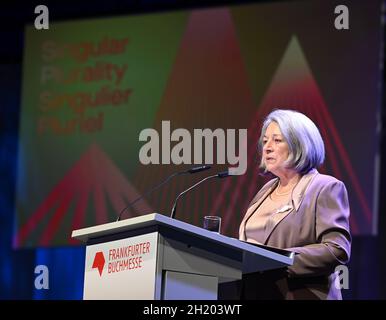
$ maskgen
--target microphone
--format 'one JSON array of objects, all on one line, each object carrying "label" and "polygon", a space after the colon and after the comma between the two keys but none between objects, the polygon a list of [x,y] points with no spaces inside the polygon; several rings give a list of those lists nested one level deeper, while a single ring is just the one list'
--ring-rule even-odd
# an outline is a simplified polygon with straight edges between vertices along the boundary
[{"label": "microphone", "polygon": [[196,167],[190,168],[190,169],[178,172],[172,174],[155,186],[149,190],[143,195],[140,196],[131,202],[124,208],[122,209],[117,218],[116,222],[120,221],[122,214],[130,207],[131,207],[137,202],[165,184],[174,177],[177,176],[185,174],[192,174],[207,170],[211,168],[212,167],[208,165],[204,165],[202,166]]},{"label": "microphone", "polygon": [[221,172],[217,174],[206,177],[203,179],[199,181],[192,186],[187,189],[179,194],[176,198],[173,205],[171,212],[170,218],[174,219],[176,212],[177,203],[180,197],[196,187],[205,181],[214,178],[223,178],[228,177],[234,175],[229,172],[229,168],[228,170]]}]

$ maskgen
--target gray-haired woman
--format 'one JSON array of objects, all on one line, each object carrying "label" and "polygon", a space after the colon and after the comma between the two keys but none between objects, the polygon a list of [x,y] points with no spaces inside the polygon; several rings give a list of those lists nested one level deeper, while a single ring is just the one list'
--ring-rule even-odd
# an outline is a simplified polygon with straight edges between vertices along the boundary
[{"label": "gray-haired woman", "polygon": [[297,252],[293,265],[285,269],[246,275],[242,282],[242,298],[247,299],[341,299],[340,284],[334,271],[336,267],[349,261],[351,245],[349,222],[350,213],[347,193],[344,183],[331,176],[321,174],[315,169],[323,163],[325,155],[324,143],[316,125],[304,114],[291,110],[275,110],[266,117],[262,128],[259,144],[261,155],[260,167],[277,177],[265,184],[252,200],[240,225],[239,236],[241,240],[263,244]]}]

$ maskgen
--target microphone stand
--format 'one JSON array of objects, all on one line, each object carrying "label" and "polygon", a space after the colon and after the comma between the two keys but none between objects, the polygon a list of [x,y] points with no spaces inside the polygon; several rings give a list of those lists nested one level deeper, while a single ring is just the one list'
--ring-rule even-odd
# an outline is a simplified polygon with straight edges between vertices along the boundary
[{"label": "microphone stand", "polygon": [[149,190],[143,195],[140,196],[130,203],[126,207],[122,209],[117,218],[116,222],[120,221],[122,215],[124,211],[125,211],[130,207],[131,207],[136,203],[143,198],[147,196],[155,190],[159,188],[168,182],[173,178],[176,176],[185,174],[189,173],[191,174],[200,172],[211,168],[211,166],[207,165],[203,165],[205,166],[195,167],[188,170],[187,170],[174,173]]},{"label": "microphone stand", "polygon": [[202,183],[207,180],[214,178],[222,178],[230,176],[228,171],[224,171],[214,175],[209,176],[199,181],[184,191],[179,194],[175,200],[172,208],[170,218],[174,219],[176,212],[177,203],[180,197],[182,196]]}]

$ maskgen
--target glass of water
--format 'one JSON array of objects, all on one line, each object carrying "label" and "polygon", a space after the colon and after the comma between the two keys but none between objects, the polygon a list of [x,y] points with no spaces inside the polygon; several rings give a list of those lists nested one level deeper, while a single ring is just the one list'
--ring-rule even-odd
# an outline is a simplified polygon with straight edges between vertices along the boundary
[{"label": "glass of water", "polygon": [[220,233],[221,227],[221,217],[217,216],[204,216],[203,224],[203,228],[207,230],[215,232]]}]

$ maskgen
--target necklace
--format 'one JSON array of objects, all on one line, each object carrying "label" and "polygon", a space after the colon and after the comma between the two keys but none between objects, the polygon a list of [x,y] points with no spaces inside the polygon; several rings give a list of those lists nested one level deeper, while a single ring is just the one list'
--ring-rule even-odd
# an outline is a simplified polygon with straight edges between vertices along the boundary
[{"label": "necklace", "polygon": [[289,195],[287,194],[291,193],[293,188],[292,188],[288,191],[283,193],[279,193],[278,190],[280,186],[280,180],[277,187],[275,190],[275,194],[278,196]]}]

